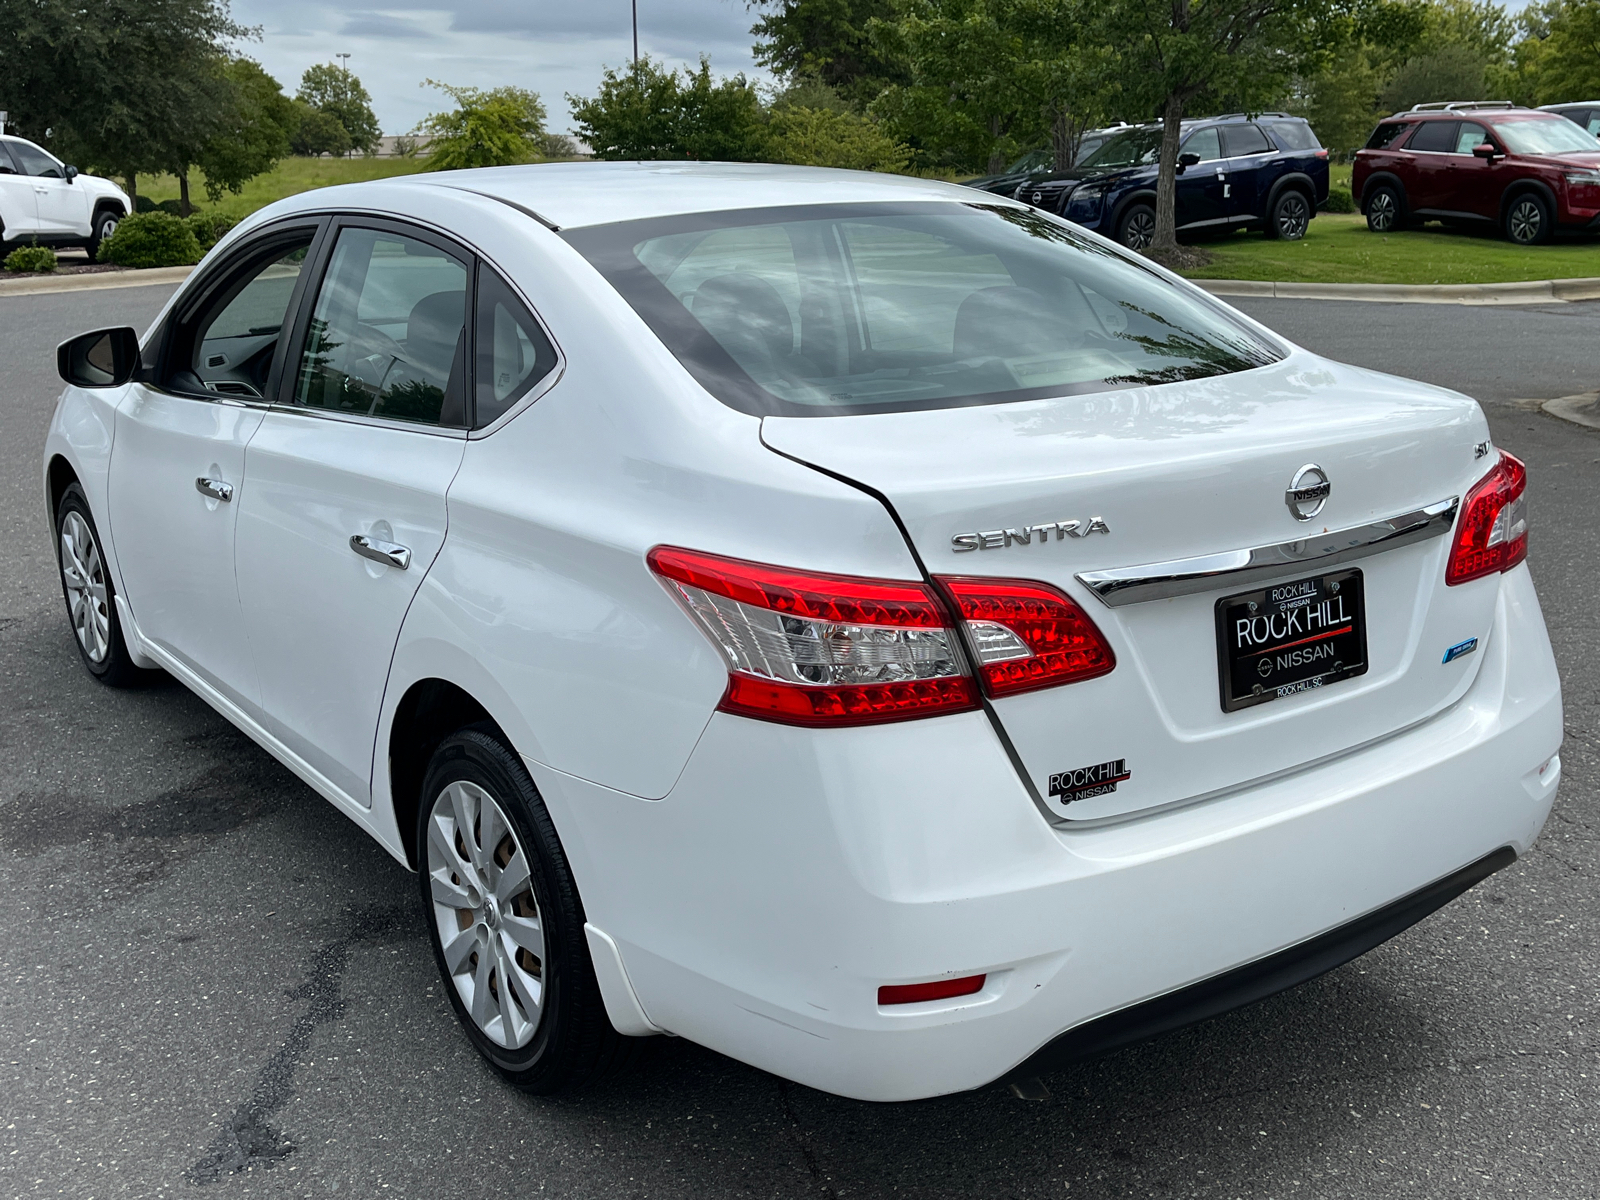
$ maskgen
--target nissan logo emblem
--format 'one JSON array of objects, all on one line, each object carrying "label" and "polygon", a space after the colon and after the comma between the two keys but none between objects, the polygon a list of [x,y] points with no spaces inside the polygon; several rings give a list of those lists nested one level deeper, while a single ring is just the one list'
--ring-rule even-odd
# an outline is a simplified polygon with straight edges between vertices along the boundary
[{"label": "nissan logo emblem", "polygon": [[1291,513],[1297,521],[1309,521],[1321,512],[1331,491],[1331,485],[1325,472],[1317,464],[1306,464],[1297,471],[1285,493],[1285,501]]}]

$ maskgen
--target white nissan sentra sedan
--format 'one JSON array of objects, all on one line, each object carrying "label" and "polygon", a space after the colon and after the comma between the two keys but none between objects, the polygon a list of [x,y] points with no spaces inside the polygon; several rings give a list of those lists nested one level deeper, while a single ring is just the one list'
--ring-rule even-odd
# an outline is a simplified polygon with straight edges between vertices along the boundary
[{"label": "white nissan sentra sedan", "polygon": [[682,163],[553,165],[443,174],[317,190],[263,209],[215,248],[141,340],[131,329],[90,332],[60,348],[66,387],[47,439],[43,476],[70,620],[88,671],[115,686],[158,666],[176,676],[416,871],[435,953],[466,1035],[508,1081],[539,1092],[568,1088],[624,1060],[630,1038],[669,1032],[826,1092],[879,1101],[926,1097],[1019,1078],[1223,1011],[1310,978],[1381,943],[1526,851],[1557,791],[1562,720],[1558,678],[1528,566],[1524,466],[1494,445],[1480,406],[1462,395],[1317,358],[1139,257],[1021,204],[923,180],[796,168]]}]

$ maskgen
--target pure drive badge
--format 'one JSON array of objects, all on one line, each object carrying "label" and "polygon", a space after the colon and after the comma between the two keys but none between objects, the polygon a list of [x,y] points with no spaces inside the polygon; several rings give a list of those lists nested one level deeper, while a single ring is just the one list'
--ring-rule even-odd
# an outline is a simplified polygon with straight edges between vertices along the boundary
[{"label": "pure drive badge", "polygon": [[1049,796],[1059,798],[1063,804],[1116,792],[1118,783],[1128,779],[1131,775],[1126,765],[1126,760],[1119,759],[1088,767],[1054,773],[1049,777]]}]

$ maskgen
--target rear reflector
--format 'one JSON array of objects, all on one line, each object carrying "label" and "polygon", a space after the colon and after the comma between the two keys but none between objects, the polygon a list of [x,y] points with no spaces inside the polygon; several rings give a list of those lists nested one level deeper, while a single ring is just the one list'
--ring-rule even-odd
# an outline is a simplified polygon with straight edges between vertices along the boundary
[{"label": "rear reflector", "polygon": [[913,1003],[944,999],[975,994],[983,988],[987,975],[980,975],[915,984],[882,986],[878,989],[878,1004],[882,1006]]},{"label": "rear reflector", "polygon": [[944,608],[924,584],[797,571],[671,547],[656,547],[647,558],[652,571],[662,578],[721,652],[729,668],[729,686],[719,707],[724,711],[789,724],[812,726],[860,725],[977,709],[977,691],[963,664]]},{"label": "rear reflector", "polygon": [[1086,613],[1061,591],[1047,584],[1025,580],[942,576],[936,581],[947,590],[967,625],[985,690],[992,698],[1099,677],[1115,669],[1115,653]]},{"label": "rear reflector", "polygon": [[1515,567],[1526,558],[1528,533],[1525,496],[1526,468],[1520,460],[1502,450],[1499,460],[1487,475],[1468,493],[1454,538],[1446,571],[1446,584],[1452,586]]}]

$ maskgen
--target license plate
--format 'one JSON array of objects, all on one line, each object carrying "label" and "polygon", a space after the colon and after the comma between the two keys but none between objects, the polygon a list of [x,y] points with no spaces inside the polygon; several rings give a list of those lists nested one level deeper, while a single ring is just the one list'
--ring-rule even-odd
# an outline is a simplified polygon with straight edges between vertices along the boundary
[{"label": "license plate", "polygon": [[1216,616],[1222,707],[1229,712],[1325,686],[1367,672],[1363,576],[1360,570],[1353,569],[1264,588],[1225,598],[1216,604]]}]

